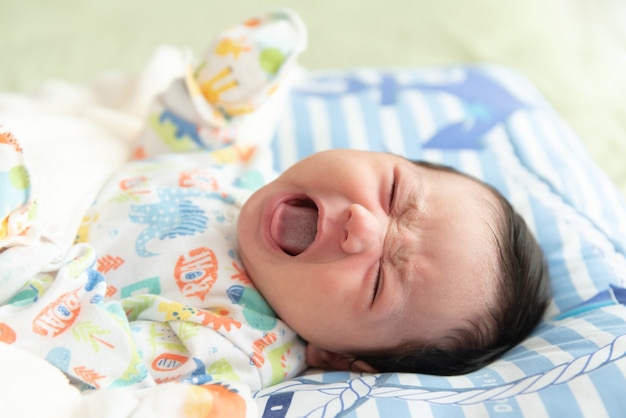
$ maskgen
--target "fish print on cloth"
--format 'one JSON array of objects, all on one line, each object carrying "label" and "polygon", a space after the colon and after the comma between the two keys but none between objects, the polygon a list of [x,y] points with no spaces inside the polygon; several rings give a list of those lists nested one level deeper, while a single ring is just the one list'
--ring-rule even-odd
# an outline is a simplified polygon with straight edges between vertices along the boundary
[{"label": "fish print on cloth", "polygon": [[181,255],[177,260],[174,272],[174,277],[181,293],[187,297],[198,297],[203,301],[217,279],[218,265],[218,261],[214,251],[205,247],[200,247],[191,250],[186,254]]},{"label": "fish print on cloth", "polygon": [[155,191],[160,201],[154,204],[132,205],[129,219],[133,222],[148,225],[136,240],[136,250],[138,255],[145,257],[158,255],[147,250],[146,245],[152,239],[172,239],[178,236],[192,235],[204,232],[207,227],[208,218],[200,207],[192,202],[192,198],[215,199],[221,199],[230,204],[234,203],[229,196],[223,196],[217,192],[206,192],[202,190],[183,188],[159,188]]}]

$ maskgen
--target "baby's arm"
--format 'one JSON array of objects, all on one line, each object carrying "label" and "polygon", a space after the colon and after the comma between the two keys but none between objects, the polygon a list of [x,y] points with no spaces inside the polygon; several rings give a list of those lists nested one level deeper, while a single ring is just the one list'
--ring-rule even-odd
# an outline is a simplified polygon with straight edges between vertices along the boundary
[{"label": "baby's arm", "polygon": [[297,15],[289,11],[275,11],[263,16],[251,19],[219,34],[198,62],[187,64],[186,73],[174,80],[170,86],[155,99],[148,115],[136,153],[137,158],[168,152],[185,152],[200,149],[217,149],[229,144],[240,143],[251,145],[267,144],[272,137],[288,80],[293,74],[296,58],[303,51],[306,44],[306,29]]}]

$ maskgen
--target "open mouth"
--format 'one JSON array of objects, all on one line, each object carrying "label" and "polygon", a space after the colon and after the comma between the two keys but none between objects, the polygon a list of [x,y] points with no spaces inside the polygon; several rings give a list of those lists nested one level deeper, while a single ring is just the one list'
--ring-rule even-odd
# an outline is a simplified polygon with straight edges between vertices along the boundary
[{"label": "open mouth", "polygon": [[280,204],[274,213],[271,226],[271,234],[272,238],[283,251],[288,255],[295,256],[305,251],[314,241],[317,235],[318,213],[318,208],[312,200],[306,197],[286,201]]}]

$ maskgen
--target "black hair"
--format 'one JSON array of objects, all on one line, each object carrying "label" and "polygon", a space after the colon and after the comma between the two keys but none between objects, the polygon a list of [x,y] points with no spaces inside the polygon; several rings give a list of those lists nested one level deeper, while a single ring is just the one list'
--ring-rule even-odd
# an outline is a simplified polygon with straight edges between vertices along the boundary
[{"label": "black hair", "polygon": [[542,250],[524,220],[497,189],[471,176],[446,166],[416,160],[415,164],[428,168],[459,174],[482,184],[495,195],[501,207],[500,211],[499,224],[492,228],[497,247],[499,251],[497,267],[497,305],[489,309],[479,317],[469,321],[469,326],[453,330],[450,334],[441,341],[427,344],[416,343],[409,347],[401,347],[392,352],[365,353],[354,356],[358,360],[363,360],[379,372],[409,372],[442,375],[455,375],[469,373],[487,365],[524,340],[533,330],[541,320],[549,303],[551,295],[548,270]]}]

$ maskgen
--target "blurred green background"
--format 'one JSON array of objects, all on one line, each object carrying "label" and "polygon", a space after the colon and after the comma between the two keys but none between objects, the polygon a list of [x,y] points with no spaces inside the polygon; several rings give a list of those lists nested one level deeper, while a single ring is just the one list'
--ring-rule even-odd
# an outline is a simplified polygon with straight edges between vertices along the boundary
[{"label": "blurred green background", "polygon": [[48,79],[85,83],[109,68],[134,73],[141,69],[156,46],[164,43],[188,47],[202,53],[214,34],[248,17],[276,7],[290,7],[300,14],[309,28],[309,45],[300,62],[305,68],[314,69],[356,67],[406,67],[483,62],[507,65],[520,71],[530,78],[581,137],[596,160],[626,194],[626,140],[626,0],[319,0],[300,1],[242,0],[218,1],[210,0],[12,0],[0,0],[0,91],[30,92]]}]

